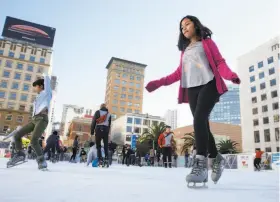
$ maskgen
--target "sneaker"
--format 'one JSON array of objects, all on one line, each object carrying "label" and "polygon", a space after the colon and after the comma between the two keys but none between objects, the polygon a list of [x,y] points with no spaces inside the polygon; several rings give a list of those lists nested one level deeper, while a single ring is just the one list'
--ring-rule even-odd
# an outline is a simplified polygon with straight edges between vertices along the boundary
[{"label": "sneaker", "polygon": [[221,154],[219,152],[214,160],[213,158],[212,172],[211,177],[213,182],[216,184],[220,178],[224,169],[225,165],[225,160]]},{"label": "sneaker", "polygon": [[204,183],[208,182],[208,177],[207,160],[209,160],[205,157],[201,155],[196,155],[195,159],[194,160],[194,164],[190,174],[186,176],[186,181],[189,183]]}]

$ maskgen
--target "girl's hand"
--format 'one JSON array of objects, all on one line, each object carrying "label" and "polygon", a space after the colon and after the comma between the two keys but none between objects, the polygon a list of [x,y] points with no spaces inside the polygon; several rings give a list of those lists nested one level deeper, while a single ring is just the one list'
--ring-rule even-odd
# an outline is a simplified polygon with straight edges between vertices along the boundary
[{"label": "girl's hand", "polygon": [[147,87],[145,87],[148,92],[152,92],[160,87],[158,80],[153,80],[155,81],[151,81],[145,86]]},{"label": "girl's hand", "polygon": [[233,73],[231,81],[235,84],[240,84],[241,82],[241,81],[236,73]]}]

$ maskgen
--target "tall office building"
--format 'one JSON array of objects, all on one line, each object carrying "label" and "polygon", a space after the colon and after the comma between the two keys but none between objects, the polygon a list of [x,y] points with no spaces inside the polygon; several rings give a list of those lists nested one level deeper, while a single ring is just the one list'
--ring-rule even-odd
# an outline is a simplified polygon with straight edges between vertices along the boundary
[{"label": "tall office building", "polygon": [[253,152],[257,147],[267,152],[279,152],[279,65],[280,61],[279,44],[280,37],[276,37],[271,40],[263,44],[246,54],[238,58],[238,68],[241,81],[240,90],[241,118],[243,144],[243,152]]},{"label": "tall office building", "polygon": [[170,126],[171,126],[172,131],[173,130],[177,128],[177,110],[167,110],[167,112],[166,112],[164,117],[165,121],[166,124]]},{"label": "tall office building", "polygon": [[215,106],[212,111],[210,115],[210,121],[220,123],[230,124],[235,125],[239,125],[241,124],[240,115],[240,103],[239,90],[239,86],[237,85],[229,85],[228,88],[228,92],[221,96],[219,101]]},{"label": "tall office building", "polygon": [[[48,27],[30,22],[25,21],[7,16],[2,33],[3,38],[0,39],[0,133],[5,133],[14,130],[17,126],[26,124],[31,118],[33,110],[33,102],[37,95],[32,89],[32,82],[42,77],[44,72],[51,74],[52,70],[51,62],[52,54],[52,49],[55,32],[55,28]],[[49,117],[51,116],[52,110],[49,110]],[[52,86],[53,90],[56,87]]]},{"label": "tall office building", "polygon": [[107,70],[108,68],[106,89],[105,102],[107,105],[109,110],[112,115],[113,119],[115,119],[127,113],[142,113],[143,93],[143,86],[144,82],[145,68],[147,65],[134,62],[113,57],[112,57],[107,66],[106,65]]}]

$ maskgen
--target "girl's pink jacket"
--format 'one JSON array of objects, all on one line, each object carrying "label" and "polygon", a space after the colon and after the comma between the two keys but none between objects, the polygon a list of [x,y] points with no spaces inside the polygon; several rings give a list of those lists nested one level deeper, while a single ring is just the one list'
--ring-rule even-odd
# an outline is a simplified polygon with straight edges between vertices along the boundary
[{"label": "girl's pink jacket", "polygon": [[[224,82],[222,78],[233,81],[235,79],[239,79],[236,73],[232,72],[226,63],[224,58],[222,56],[217,47],[215,43],[212,39],[204,39],[206,40],[202,40],[203,47],[214,75],[216,80],[216,86],[219,93],[220,94],[222,94],[228,91],[227,87]],[[162,86],[167,86],[172,84],[180,80],[179,94],[178,101],[179,104],[184,103],[188,103],[188,97],[187,88],[181,88],[182,62],[183,52],[182,51],[180,59],[180,63],[177,69],[171,74],[158,80],[152,81],[146,86],[146,89],[150,92]]]}]

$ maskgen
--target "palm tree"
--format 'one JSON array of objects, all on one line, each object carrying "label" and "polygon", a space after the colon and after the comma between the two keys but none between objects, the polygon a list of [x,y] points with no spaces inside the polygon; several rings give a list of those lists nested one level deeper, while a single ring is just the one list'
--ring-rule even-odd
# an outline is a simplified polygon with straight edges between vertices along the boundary
[{"label": "palm tree", "polygon": [[229,139],[230,140],[221,140],[217,145],[217,147],[220,153],[223,154],[232,154],[237,153],[237,148],[235,147],[239,144],[238,143]]},{"label": "palm tree", "polygon": [[148,128],[148,130],[142,133],[142,136],[138,139],[140,143],[146,142],[147,140],[152,146],[154,141],[154,148],[157,148],[158,146],[158,139],[160,135],[161,134],[165,131],[166,127],[166,124],[162,122],[159,124],[155,124]]},{"label": "palm tree", "polygon": [[184,134],[184,137],[182,138],[184,141],[181,151],[181,154],[186,153],[195,143],[195,139],[194,132],[190,132],[192,133],[188,133]]}]

